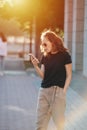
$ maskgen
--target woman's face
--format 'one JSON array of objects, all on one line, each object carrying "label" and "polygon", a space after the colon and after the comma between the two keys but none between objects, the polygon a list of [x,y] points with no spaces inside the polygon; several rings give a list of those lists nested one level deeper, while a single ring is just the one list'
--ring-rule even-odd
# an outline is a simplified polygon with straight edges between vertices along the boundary
[{"label": "woman's face", "polygon": [[42,44],[41,44],[44,49],[45,52],[48,53],[52,51],[52,44],[45,36],[42,40]]}]

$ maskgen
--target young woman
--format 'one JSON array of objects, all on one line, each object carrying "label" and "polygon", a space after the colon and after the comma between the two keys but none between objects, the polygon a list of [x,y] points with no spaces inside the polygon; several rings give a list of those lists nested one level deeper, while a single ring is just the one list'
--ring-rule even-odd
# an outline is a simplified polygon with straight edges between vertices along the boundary
[{"label": "young woman", "polygon": [[2,76],[4,73],[4,59],[7,54],[7,42],[6,38],[2,32],[0,32],[0,75]]},{"label": "young woman", "polygon": [[53,120],[57,129],[58,130],[63,130],[64,128],[65,116],[64,116],[66,105],[66,93],[71,81],[72,71],[72,64],[71,57],[69,53],[67,48],[64,47],[62,39],[53,32],[48,30],[48,31],[42,33],[41,36],[41,50],[43,53],[43,55],[41,61],[41,68],[39,68],[38,63],[39,63],[37,59],[32,55],[31,56],[31,60],[37,72],[42,79],[41,87],[40,87],[38,99],[37,112],[37,117],[36,130],[47,130],[47,128],[50,118],[52,117]]}]

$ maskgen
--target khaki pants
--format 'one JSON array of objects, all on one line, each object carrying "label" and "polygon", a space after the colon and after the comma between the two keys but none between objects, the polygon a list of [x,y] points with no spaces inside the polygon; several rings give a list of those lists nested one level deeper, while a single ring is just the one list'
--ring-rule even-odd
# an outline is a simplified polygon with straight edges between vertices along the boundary
[{"label": "khaki pants", "polygon": [[66,96],[63,92],[63,89],[58,87],[59,86],[53,86],[49,88],[40,88],[39,93],[38,99],[37,110],[37,117],[36,126],[36,130],[47,130],[48,124],[51,117],[52,117],[53,120],[57,129],[58,130],[64,130],[64,128],[65,116],[64,116],[66,105]]}]

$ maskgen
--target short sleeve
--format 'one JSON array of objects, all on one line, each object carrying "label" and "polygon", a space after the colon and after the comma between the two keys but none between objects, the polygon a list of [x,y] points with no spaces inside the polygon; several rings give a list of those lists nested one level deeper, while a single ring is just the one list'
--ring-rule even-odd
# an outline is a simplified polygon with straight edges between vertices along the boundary
[{"label": "short sleeve", "polygon": [[72,60],[70,55],[67,51],[65,54],[64,62],[65,60],[64,64],[68,64],[72,63]]}]

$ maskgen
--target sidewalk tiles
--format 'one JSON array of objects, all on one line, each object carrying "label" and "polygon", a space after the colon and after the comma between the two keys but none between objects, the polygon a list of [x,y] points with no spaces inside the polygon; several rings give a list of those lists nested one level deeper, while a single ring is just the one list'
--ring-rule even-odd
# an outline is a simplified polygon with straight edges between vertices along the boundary
[{"label": "sidewalk tiles", "polygon": [[[40,81],[41,81],[39,77],[31,73],[30,75],[25,74],[21,73],[20,75],[5,74],[5,76],[1,77],[0,78],[0,130],[35,130],[36,111],[37,100],[38,90],[40,85]],[[86,130],[87,128],[87,102],[75,91],[71,88],[69,88],[67,94],[67,102],[65,115],[66,117],[65,130]],[[54,124],[52,120],[51,120],[48,127],[48,130],[56,130]]]}]

